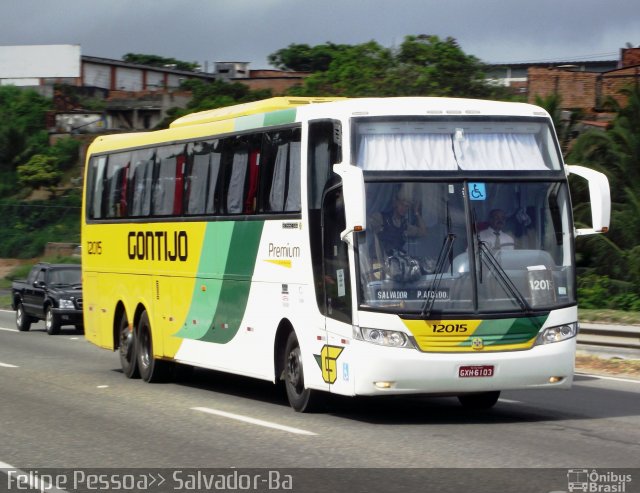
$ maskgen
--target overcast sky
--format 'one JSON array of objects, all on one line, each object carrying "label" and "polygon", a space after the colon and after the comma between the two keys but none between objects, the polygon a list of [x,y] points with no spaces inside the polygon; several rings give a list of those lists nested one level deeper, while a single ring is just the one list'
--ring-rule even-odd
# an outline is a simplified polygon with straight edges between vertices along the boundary
[{"label": "overcast sky", "polygon": [[406,35],[431,34],[455,38],[465,52],[490,63],[511,62],[592,60],[615,60],[627,42],[640,47],[640,3],[635,0],[203,0],[0,0],[0,45],[79,44],[83,55],[120,59],[127,53],[153,54],[202,64],[217,61],[248,61],[253,69],[268,68],[268,55],[293,43],[320,44],[326,42],[356,44],[374,40],[386,47],[398,46]]}]

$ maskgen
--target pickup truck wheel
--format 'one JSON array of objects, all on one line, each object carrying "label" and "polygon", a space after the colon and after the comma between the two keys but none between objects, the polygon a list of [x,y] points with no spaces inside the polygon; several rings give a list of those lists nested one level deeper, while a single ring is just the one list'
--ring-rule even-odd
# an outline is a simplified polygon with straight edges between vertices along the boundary
[{"label": "pickup truck wheel", "polygon": [[31,324],[31,320],[29,316],[25,312],[22,303],[18,303],[16,309],[16,326],[19,331],[29,331]]},{"label": "pickup truck wheel", "polygon": [[49,335],[54,335],[60,333],[60,320],[55,315],[51,306],[46,307],[45,322],[45,326],[46,330]]}]

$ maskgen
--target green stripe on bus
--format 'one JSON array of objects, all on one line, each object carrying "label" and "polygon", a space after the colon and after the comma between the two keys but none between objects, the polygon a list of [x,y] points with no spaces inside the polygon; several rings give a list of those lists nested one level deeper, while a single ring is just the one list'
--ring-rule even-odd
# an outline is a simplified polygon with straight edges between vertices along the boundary
[{"label": "green stripe on bus", "polygon": [[263,126],[264,122],[264,114],[256,114],[254,115],[250,115],[237,118],[234,122],[234,129],[237,131],[253,129],[259,128]]},{"label": "green stripe on bus", "polygon": [[483,321],[478,328],[470,338],[460,344],[462,346],[471,346],[473,338],[479,337],[483,339],[485,345],[497,345],[518,344],[527,342],[536,336],[548,318],[548,314],[543,316],[488,320]]},{"label": "green stripe on bus", "polygon": [[257,254],[264,225],[264,221],[247,221],[234,223],[233,232],[229,246],[227,260],[213,319],[207,331],[198,340],[225,344],[230,341],[237,334],[245,312],[256,262]]},{"label": "green stripe on bus", "polygon": [[209,329],[213,319],[214,309],[218,304],[222,285],[222,279],[225,273],[228,256],[231,250],[230,246],[235,224],[231,221],[220,221],[207,224],[200,255],[199,264],[191,300],[191,305],[186,319],[180,331],[175,336],[190,339],[199,339],[204,336]]},{"label": "green stripe on bus", "polygon": [[265,114],[264,125],[266,126],[270,126],[286,124],[295,122],[296,116],[296,108],[292,109],[282,110],[272,112]]},{"label": "green stripe on bus", "polygon": [[[204,236],[197,276],[192,295],[189,312],[180,330],[174,335],[180,338],[210,340],[217,342],[227,342],[235,335],[246,306],[249,285],[255,265],[255,260],[263,226],[263,221],[236,223],[229,221],[209,222]],[[233,323],[238,317],[223,307],[228,304],[229,299],[242,305],[240,319]],[[230,328],[235,327],[233,334],[222,328],[224,323]],[[216,335],[223,330],[232,337],[227,338]]]}]

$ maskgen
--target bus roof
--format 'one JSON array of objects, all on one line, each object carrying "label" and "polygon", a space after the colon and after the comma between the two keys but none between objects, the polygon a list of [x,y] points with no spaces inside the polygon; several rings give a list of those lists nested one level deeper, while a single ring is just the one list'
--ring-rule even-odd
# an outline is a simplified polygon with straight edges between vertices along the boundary
[{"label": "bus roof", "polygon": [[326,97],[275,97],[269,99],[225,107],[193,113],[177,119],[170,124],[170,128],[174,128],[192,125],[202,124],[231,119],[249,115],[274,111],[290,109],[304,105],[336,101],[346,99],[337,97],[332,98]]}]

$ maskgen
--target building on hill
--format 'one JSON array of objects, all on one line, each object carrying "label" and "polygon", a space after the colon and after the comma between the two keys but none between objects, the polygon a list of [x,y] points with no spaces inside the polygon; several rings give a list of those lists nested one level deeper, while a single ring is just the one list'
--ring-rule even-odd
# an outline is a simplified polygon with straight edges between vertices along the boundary
[{"label": "building on hill", "polygon": [[[252,89],[270,89],[274,95],[281,95],[292,86],[300,84],[308,74],[273,70],[249,70],[249,62],[215,62],[213,72],[177,70],[174,66],[156,67],[97,57],[81,55],[79,45],[34,45],[30,46],[0,46],[0,85],[6,84],[34,88],[43,95],[54,99],[56,114],[49,117],[49,126],[52,131],[79,133],[103,132],[107,130],[146,130],[154,127],[164,119],[169,109],[175,107],[185,108],[191,98],[190,93],[181,89],[182,82],[188,79],[198,79],[206,82],[218,80],[242,83]],[[87,111],[86,100],[100,101],[104,111]]]},{"label": "building on hill", "polygon": [[551,67],[533,66],[528,69],[527,78],[529,102],[535,102],[536,96],[544,97],[554,94],[559,95],[563,109],[580,110],[587,115],[596,116],[603,111],[603,104],[607,99],[612,98],[623,105],[626,98],[620,91],[626,87],[640,84],[640,48],[623,48],[616,66],[607,70],[581,70],[575,65],[559,65]]}]

